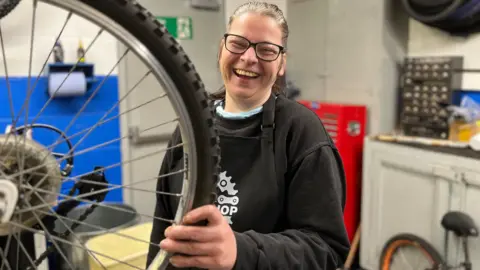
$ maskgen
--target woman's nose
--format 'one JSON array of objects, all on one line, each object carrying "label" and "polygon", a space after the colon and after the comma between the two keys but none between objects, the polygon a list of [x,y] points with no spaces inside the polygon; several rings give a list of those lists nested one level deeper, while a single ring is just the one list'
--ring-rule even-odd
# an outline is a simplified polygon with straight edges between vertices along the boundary
[{"label": "woman's nose", "polygon": [[241,58],[242,60],[247,62],[252,63],[258,62],[258,61],[255,50],[253,47],[249,47],[242,55]]}]

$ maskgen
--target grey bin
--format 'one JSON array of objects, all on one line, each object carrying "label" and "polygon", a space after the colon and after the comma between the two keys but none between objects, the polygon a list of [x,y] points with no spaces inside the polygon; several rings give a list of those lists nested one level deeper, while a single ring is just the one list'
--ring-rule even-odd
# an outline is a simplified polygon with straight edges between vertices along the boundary
[{"label": "grey bin", "polygon": [[[73,245],[58,241],[55,241],[60,247],[63,253],[68,259],[70,263],[75,269],[82,270],[89,269],[88,262],[88,256],[99,255],[94,253],[89,254],[84,245],[87,240],[95,236],[125,228],[139,224],[140,220],[140,216],[133,207],[125,204],[117,203],[102,203],[95,208],[93,212],[89,214],[87,218],[73,231],[75,234],[71,233],[66,241],[73,243]],[[76,220],[92,205],[88,204],[79,206],[71,211],[67,216],[69,219]],[[71,269],[59,253],[56,260],[61,269]],[[66,229],[64,224],[60,221],[56,219],[55,224],[55,231],[62,234]],[[64,218],[62,221],[70,228],[73,222]],[[118,208],[113,210],[111,207]]]}]

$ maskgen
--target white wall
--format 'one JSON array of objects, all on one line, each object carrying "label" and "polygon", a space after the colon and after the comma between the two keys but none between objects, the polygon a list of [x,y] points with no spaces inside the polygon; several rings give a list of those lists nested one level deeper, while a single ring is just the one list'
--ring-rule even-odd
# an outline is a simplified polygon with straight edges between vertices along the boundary
[{"label": "white wall", "polygon": [[327,40],[329,12],[329,7],[327,1],[309,0],[311,1],[289,1],[287,3],[289,31],[290,30],[287,51],[287,69],[286,73],[287,79],[293,82],[297,87],[301,89],[301,98],[311,100],[325,100],[325,94],[327,64],[326,54],[327,52]]},{"label": "white wall", "polygon": [[[408,51],[410,56],[446,56],[455,55],[464,56],[464,68],[480,69],[480,59],[479,55],[480,47],[480,33],[467,38],[453,37],[441,31],[424,25],[416,21],[411,19],[409,25],[410,29],[409,34],[409,38]],[[480,90],[480,74],[476,73],[464,73],[463,78],[463,89],[468,90]]]},{"label": "white wall", "polygon": [[[243,4],[252,1],[250,0],[224,0],[225,18],[225,22],[228,23],[229,17],[232,15],[236,8]],[[279,8],[283,11],[285,18],[287,15],[287,1],[292,1],[290,0],[265,0],[262,2],[267,2],[275,4],[279,6]]]},{"label": "white wall", "polygon": [[[32,0],[22,1],[14,11],[1,21],[1,28],[7,61],[9,76],[24,76],[28,75],[28,71],[30,55],[30,47],[32,16],[33,14]],[[37,9],[34,38],[32,71],[34,75],[38,74],[42,67],[55,41],[56,37],[65,23],[67,12],[55,7],[39,2]],[[99,28],[91,23],[75,15],[73,15],[68,23],[60,40],[64,48],[65,58],[65,62],[75,63],[76,59],[76,53],[80,38],[85,48],[90,44],[98,32]],[[86,55],[86,61],[94,63],[96,74],[106,75],[118,60],[116,40],[109,34],[104,31]],[[0,76],[5,76],[5,72],[3,59],[3,55],[0,53]],[[49,60],[53,62],[53,55]]]},{"label": "white wall", "polygon": [[393,131],[395,124],[395,109],[397,101],[398,65],[402,62],[407,48],[408,24],[406,16],[399,11],[399,1],[395,0],[334,1],[298,0],[292,1],[288,0],[288,17],[291,30],[289,56],[287,72],[294,83],[300,87],[301,91],[300,99],[312,100],[342,104],[351,104],[366,105],[368,110],[367,133],[374,134]]}]

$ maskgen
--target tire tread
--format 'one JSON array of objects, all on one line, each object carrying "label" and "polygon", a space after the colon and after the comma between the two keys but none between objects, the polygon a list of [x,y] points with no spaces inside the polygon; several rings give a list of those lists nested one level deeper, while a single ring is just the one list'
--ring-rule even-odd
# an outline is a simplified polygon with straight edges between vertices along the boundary
[{"label": "tire tread", "polygon": [[211,202],[211,196],[218,178],[220,159],[219,141],[213,119],[214,115],[204,84],[189,57],[172,35],[167,30],[155,17],[136,1],[132,0],[80,0],[109,17],[127,30],[146,46],[163,66],[176,86],[188,110],[194,132],[197,150],[198,173],[197,177],[196,190],[193,204],[194,208]]}]

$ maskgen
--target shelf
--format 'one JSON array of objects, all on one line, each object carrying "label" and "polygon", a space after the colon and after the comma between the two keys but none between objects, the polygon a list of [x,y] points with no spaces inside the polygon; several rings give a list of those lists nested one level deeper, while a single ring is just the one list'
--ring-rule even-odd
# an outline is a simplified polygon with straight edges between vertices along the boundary
[{"label": "shelf", "polygon": [[94,73],[94,64],[88,63],[51,63],[48,65],[47,76],[52,73],[63,72],[61,73],[66,72],[66,73],[70,72],[73,67],[73,72],[83,72],[85,75],[86,79],[87,87],[90,87],[96,80]]}]

